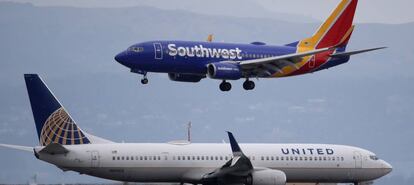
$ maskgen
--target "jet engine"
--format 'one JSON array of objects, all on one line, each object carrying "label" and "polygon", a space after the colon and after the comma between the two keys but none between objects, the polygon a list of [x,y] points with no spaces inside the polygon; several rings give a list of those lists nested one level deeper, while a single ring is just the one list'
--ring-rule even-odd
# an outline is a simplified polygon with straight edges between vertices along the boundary
[{"label": "jet engine", "polygon": [[213,79],[232,80],[237,80],[241,78],[242,78],[242,73],[239,65],[234,63],[221,62],[219,63],[214,63],[208,64],[207,69],[207,76]]},{"label": "jet engine", "polygon": [[168,73],[169,79],[173,81],[186,82],[194,82],[194,83],[198,82],[203,78],[205,78],[205,76],[194,75],[188,74],[172,73]]},{"label": "jet engine", "polygon": [[251,175],[250,183],[247,184],[254,185],[285,185],[286,183],[286,177],[285,173],[279,170],[274,170],[268,169],[266,170],[254,171]]}]

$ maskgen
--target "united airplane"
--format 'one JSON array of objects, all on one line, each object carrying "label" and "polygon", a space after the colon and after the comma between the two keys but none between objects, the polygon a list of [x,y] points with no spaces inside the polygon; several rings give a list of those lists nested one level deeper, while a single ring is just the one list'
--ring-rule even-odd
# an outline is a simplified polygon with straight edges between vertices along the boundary
[{"label": "united airplane", "polygon": [[169,78],[174,81],[185,82],[198,82],[202,79],[207,77],[214,79],[221,80],[220,90],[225,91],[231,90],[231,85],[228,81],[232,80],[245,79],[242,87],[246,90],[251,90],[255,88],[255,83],[249,79],[256,78],[273,78],[286,77],[311,73],[325,69],[345,63],[349,61],[351,55],[367,52],[383,48],[376,48],[352,51],[346,51],[346,47],[354,29],[353,20],[357,5],[358,0],[342,0],[338,6],[324,23],[320,27],[313,36],[288,44],[281,46],[267,45],[261,42],[255,42],[248,44],[222,43],[216,42],[170,41],[162,41],[158,40],[134,44],[124,51],[115,56],[116,61],[129,68],[131,72],[143,75],[142,84],[148,84],[147,73],[149,72],[168,73]]},{"label": "united airplane", "polygon": [[25,79],[33,114],[40,146],[32,147],[2,144],[0,146],[31,152],[38,159],[52,164],[65,171],[69,170],[102,178],[127,182],[167,182],[212,185],[234,185],[238,184],[253,185],[284,185],[288,183],[303,184],[339,183],[372,184],[374,180],[388,174],[392,169],[391,165],[378,158],[376,154],[364,149],[352,146],[321,144],[243,144],[239,145],[232,133],[228,132],[229,144],[223,143],[199,143],[179,142],[157,143],[116,143],[87,133],[80,128],[37,74],[26,74]]}]

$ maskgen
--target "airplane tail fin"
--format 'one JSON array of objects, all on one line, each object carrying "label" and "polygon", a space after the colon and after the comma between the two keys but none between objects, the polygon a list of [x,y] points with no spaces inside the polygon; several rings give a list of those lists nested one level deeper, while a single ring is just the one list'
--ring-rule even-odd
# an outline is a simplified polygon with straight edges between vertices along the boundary
[{"label": "airplane tail fin", "polygon": [[358,1],[359,0],[342,0],[326,21],[323,23],[312,37],[301,40],[298,44],[298,48],[318,49],[323,48],[334,47],[345,48],[351,36],[354,29],[353,21]]},{"label": "airplane tail fin", "polygon": [[54,143],[58,143],[64,145],[89,144],[91,141],[81,129],[76,124],[71,117],[42,80],[37,74],[25,74],[24,76],[29,97],[34,118],[39,139],[40,146],[45,146]]}]

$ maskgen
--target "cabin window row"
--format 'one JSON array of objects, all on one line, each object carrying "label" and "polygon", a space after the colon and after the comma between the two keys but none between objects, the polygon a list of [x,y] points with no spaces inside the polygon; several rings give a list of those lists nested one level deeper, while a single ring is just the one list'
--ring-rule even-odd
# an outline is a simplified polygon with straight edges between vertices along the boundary
[{"label": "cabin window row", "polygon": [[[161,160],[161,156],[114,156],[113,155],[112,160]],[[165,159],[166,161],[166,158]]]},{"label": "cabin window row", "polygon": [[306,157],[308,156],[303,157],[299,156],[280,156],[282,157],[276,156],[261,156],[261,160],[264,161],[285,161],[283,160],[290,161],[344,161],[344,157],[334,156],[318,156],[312,157],[313,156]]},{"label": "cabin window row", "polygon": [[[277,55],[271,54],[252,54],[244,53],[240,53],[241,57],[252,58],[267,58],[274,57]],[[178,51],[180,55],[184,56],[185,55],[185,51],[183,50],[179,50],[181,51]],[[197,52],[194,53],[197,55],[202,55],[202,52],[200,50]],[[171,51],[167,49],[166,48],[165,52],[168,53]],[[211,56],[209,57],[213,58],[215,57]]]},{"label": "cabin window row", "polygon": [[[213,160],[229,160],[232,158],[229,156],[172,156],[172,160]],[[112,156],[112,160],[138,160],[142,161],[149,160],[161,160],[161,156]],[[168,156],[164,156],[164,160],[168,160]]]}]

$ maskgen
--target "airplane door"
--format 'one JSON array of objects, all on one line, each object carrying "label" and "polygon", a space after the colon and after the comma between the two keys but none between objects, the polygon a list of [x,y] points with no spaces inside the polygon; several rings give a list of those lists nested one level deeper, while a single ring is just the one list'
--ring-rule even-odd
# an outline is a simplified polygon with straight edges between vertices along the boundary
[{"label": "airplane door", "polygon": [[159,43],[154,43],[153,46],[154,44],[155,59],[162,60],[163,58],[163,54],[162,45]]},{"label": "airplane door", "polygon": [[362,156],[360,152],[354,152],[355,167],[356,168],[362,168]]},{"label": "airplane door", "polygon": [[99,152],[97,151],[92,151],[91,154],[91,167],[94,168],[99,167]]}]

